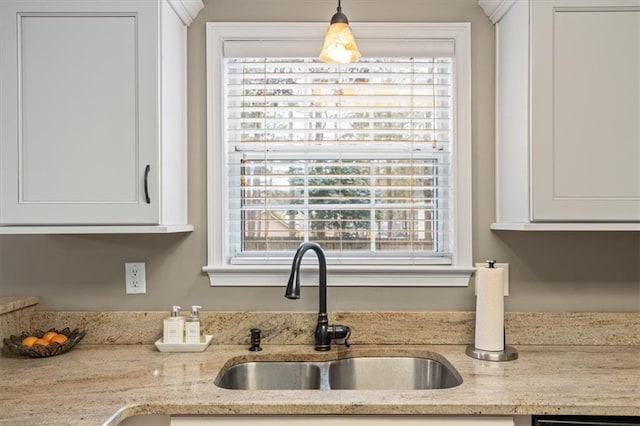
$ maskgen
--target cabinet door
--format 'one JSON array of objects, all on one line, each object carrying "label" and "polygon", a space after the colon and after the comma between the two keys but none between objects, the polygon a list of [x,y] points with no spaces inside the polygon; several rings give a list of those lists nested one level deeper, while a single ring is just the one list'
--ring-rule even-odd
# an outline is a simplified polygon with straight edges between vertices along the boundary
[{"label": "cabinet door", "polygon": [[554,0],[550,1],[532,1],[532,44],[531,123],[532,221],[640,221],[640,0]]},{"label": "cabinet door", "polygon": [[[157,85],[157,2],[31,1],[3,0],[1,7],[1,82],[0,197],[0,224],[152,224],[158,222]],[[150,199],[147,203],[145,188]]]}]

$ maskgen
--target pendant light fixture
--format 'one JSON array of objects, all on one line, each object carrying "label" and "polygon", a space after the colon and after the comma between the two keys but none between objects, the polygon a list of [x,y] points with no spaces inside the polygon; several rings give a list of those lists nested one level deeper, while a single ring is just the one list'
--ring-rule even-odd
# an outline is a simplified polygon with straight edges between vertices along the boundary
[{"label": "pendant light fixture", "polygon": [[322,61],[330,63],[348,63],[357,61],[361,56],[356,44],[355,39],[349,25],[347,17],[342,13],[341,2],[338,0],[338,4],[337,11],[331,19],[330,25],[326,33],[323,47],[319,57]]}]

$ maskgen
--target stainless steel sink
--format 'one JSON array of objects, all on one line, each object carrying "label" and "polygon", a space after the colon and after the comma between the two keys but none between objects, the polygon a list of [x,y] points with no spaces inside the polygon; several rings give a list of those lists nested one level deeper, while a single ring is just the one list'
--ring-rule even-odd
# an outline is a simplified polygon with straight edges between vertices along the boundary
[{"label": "stainless steel sink", "polygon": [[395,390],[418,389],[439,389],[455,387],[461,384],[462,380],[459,374],[441,362],[432,359],[412,357],[357,357],[330,362],[329,373],[329,384],[331,389],[356,389]]},{"label": "stainless steel sink", "polygon": [[214,383],[221,388],[253,390],[319,389],[326,390],[348,389],[369,390],[400,390],[441,389],[454,387],[462,384],[462,378],[456,370],[446,363],[431,358],[386,356],[387,357],[359,357],[323,362],[302,361],[298,362],[248,362],[235,365],[222,372]]},{"label": "stainless steel sink", "polygon": [[314,389],[319,389],[321,374],[320,368],[312,363],[302,362],[248,362],[235,365],[230,368],[216,380],[216,385],[222,388],[233,389],[258,390]]}]

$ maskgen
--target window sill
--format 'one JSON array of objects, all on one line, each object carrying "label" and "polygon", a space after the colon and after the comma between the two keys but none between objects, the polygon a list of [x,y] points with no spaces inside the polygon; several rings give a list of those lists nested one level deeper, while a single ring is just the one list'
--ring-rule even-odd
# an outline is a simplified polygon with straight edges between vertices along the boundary
[{"label": "window sill", "polygon": [[[395,266],[377,266],[369,265],[365,267],[352,265],[333,265],[328,267],[327,281],[329,286],[398,287],[466,287],[469,283],[469,279],[476,269],[472,267],[432,266],[409,267],[401,265]],[[208,265],[202,268],[209,276],[211,286],[286,286],[290,271],[290,266],[284,265],[251,266],[245,265],[216,266]],[[301,281],[302,285],[318,285],[317,267],[311,266],[303,268]]]}]

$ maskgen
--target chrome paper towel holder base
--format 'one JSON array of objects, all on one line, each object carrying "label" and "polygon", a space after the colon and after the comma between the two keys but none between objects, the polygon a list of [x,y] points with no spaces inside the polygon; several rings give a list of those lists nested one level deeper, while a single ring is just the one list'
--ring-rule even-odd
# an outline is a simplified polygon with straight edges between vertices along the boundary
[{"label": "chrome paper towel holder base", "polygon": [[514,360],[518,358],[518,353],[516,349],[510,346],[505,346],[504,350],[500,351],[489,351],[476,348],[474,345],[468,345],[466,349],[466,354],[471,357],[476,359],[496,362],[509,361]]}]

